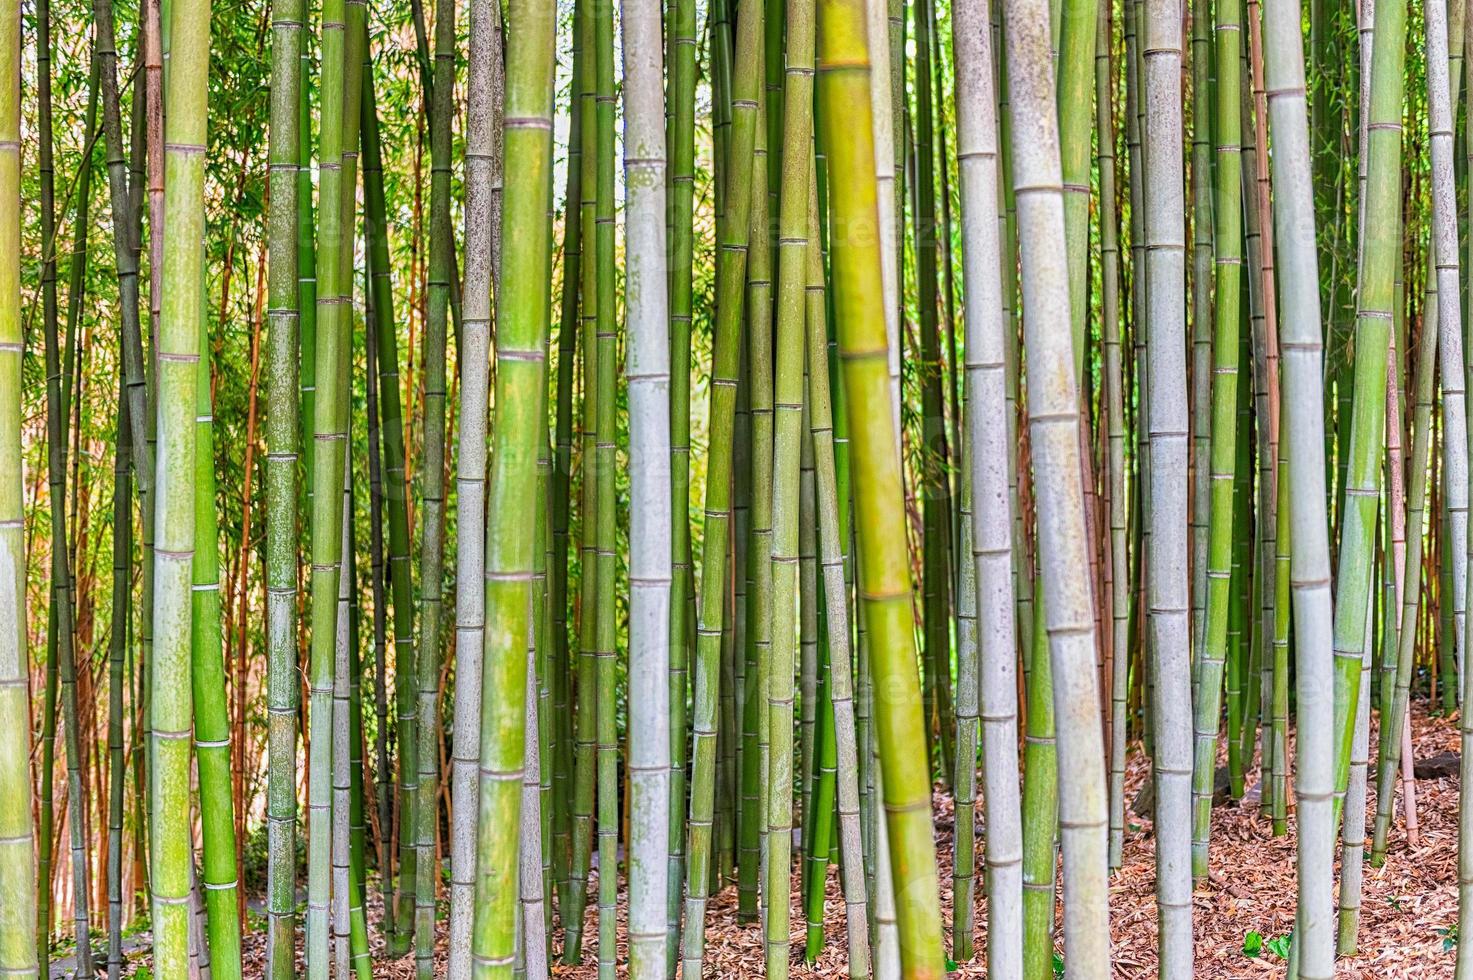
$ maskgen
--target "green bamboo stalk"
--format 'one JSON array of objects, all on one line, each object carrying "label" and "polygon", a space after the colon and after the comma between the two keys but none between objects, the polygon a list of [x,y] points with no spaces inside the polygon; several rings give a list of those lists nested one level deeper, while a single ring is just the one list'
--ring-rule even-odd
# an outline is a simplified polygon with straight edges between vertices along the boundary
[{"label": "green bamboo stalk", "polygon": [[198,772],[203,853],[202,875],[205,885],[212,972],[223,979],[241,976],[240,925],[237,904],[237,879],[234,811],[232,795],[230,724],[225,691],[225,666],[221,639],[215,468],[209,337],[206,323],[201,315],[196,403],[194,474],[196,548],[192,562],[191,671],[194,705],[194,745]]},{"label": "green bamboo stalk", "polygon": [[586,18],[582,5],[575,4],[572,27],[572,68],[566,192],[564,200],[564,226],[554,455],[550,489],[552,513],[548,602],[551,624],[548,659],[554,703],[553,812],[553,859],[558,888],[558,908],[566,913],[571,904],[573,735],[571,687],[572,678],[568,638],[569,550],[569,517],[572,501],[573,386],[577,360],[580,288],[583,264],[582,222],[579,215],[582,193],[583,114],[579,105],[587,73],[582,23]]},{"label": "green bamboo stalk", "polygon": [[770,728],[765,702],[770,677],[773,597],[771,567],[773,459],[773,310],[771,301],[773,268],[769,182],[768,104],[764,92],[757,105],[758,120],[754,143],[753,182],[746,289],[748,391],[750,418],[750,509],[745,561],[747,597],[745,609],[745,694],[743,720],[742,804],[744,809],[739,885],[739,917],[757,918],[761,914],[759,897],[768,849],[768,823]]},{"label": "green bamboo stalk", "polygon": [[939,733],[940,768],[945,782],[951,773],[950,672],[951,511],[943,386],[944,365],[942,361],[938,321],[936,204],[932,90],[931,35],[934,29],[934,8],[930,0],[917,0],[912,5],[915,28],[916,121],[915,254],[920,347],[918,368],[921,376],[923,445],[919,475],[923,525],[922,574],[924,649],[924,690],[932,702],[926,710],[928,727],[934,723]]},{"label": "green bamboo stalk", "polygon": [[419,645],[415,655],[417,686],[417,791],[415,797],[415,955],[417,975],[423,980],[432,977],[435,939],[435,904],[440,872],[437,854],[439,785],[438,764],[442,730],[439,701],[440,666],[443,653],[441,616],[443,607],[444,512],[446,357],[446,331],[450,302],[452,257],[455,248],[450,214],[451,134],[455,72],[454,4],[437,0],[435,19],[434,84],[430,113],[431,165],[431,231],[427,313],[423,344],[423,445]]},{"label": "green bamboo stalk", "polygon": [[[52,158],[50,6],[43,0],[36,7],[39,140],[39,167],[41,179],[42,292],[47,388],[47,452],[51,516],[51,604],[48,612],[47,675],[43,747],[42,812],[38,848],[40,855],[38,953],[43,971],[47,969],[50,922],[51,787],[58,665],[65,736],[69,838],[77,969],[84,974],[94,972],[89,925],[89,864],[85,823],[87,802],[82,770],[76,681],[75,612],[65,493],[69,413],[64,385],[69,386],[70,372],[62,379],[56,287],[54,173]],[[68,366],[76,316],[69,309]]]},{"label": "green bamboo stalk", "polygon": [[[813,66],[815,10],[813,0],[790,0],[786,9],[786,60],[783,66],[780,211],[777,218],[778,264],[777,321],[773,399],[774,408],[770,505],[772,534],[769,548],[771,585],[770,622],[771,660],[767,675],[767,706],[770,747],[766,774],[768,851],[765,886],[766,975],[784,979],[788,972],[793,790],[793,683],[798,637],[800,468],[804,438],[806,301],[809,224],[810,169],[813,134]],[[814,840],[827,853],[830,830]],[[753,333],[763,329],[759,318],[753,316]]]},{"label": "green bamboo stalk", "polygon": [[[760,916],[760,891],[766,851],[767,714],[763,705],[770,652],[771,577],[770,572],[772,401],[772,313],[770,301],[772,257],[769,229],[767,105],[765,90],[759,86],[754,131],[751,204],[748,223],[748,257],[745,288],[746,320],[742,386],[746,400],[746,430],[738,436],[737,462],[745,476],[745,491],[738,499],[739,565],[736,572],[739,589],[734,630],[741,677],[738,705],[741,717],[738,874],[738,919],[755,922]],[[758,74],[765,72],[765,49],[758,49]],[[780,16],[775,10],[766,19]]]},{"label": "green bamboo stalk", "polygon": [[[301,214],[301,129],[303,26],[307,8],[298,0],[290,0],[273,8],[272,85],[268,181],[270,185],[266,418],[266,541],[268,757],[267,812],[268,855],[267,890],[268,923],[266,975],[272,980],[285,980],[295,974],[296,782],[298,679],[297,669],[298,489],[297,464],[299,431],[298,358],[301,311],[298,276],[298,225]],[[310,185],[305,199],[310,210]]]},{"label": "green bamboo stalk", "polygon": [[124,661],[130,632],[131,606],[130,602],[132,557],[131,478],[129,463],[131,451],[125,387],[120,378],[114,471],[112,615],[109,640],[108,728],[107,743],[109,766],[107,889],[108,901],[108,939],[107,980],[118,980],[123,970],[122,935],[122,881],[124,781],[126,773],[123,740]]},{"label": "green bamboo stalk", "polygon": [[[802,860],[803,864],[803,904],[806,926],[804,960],[810,967],[816,962],[824,947],[824,907],[829,859],[829,842],[834,830],[835,779],[837,760],[829,676],[831,667],[827,645],[818,645],[816,626],[805,607],[803,615],[805,630],[813,627],[813,632],[804,635],[813,637],[817,672],[810,702],[814,702],[815,716],[811,768],[808,781],[812,787],[803,810]],[[811,554],[800,559],[804,567],[802,575],[813,581],[804,583],[805,595],[816,598],[817,577],[811,567],[814,563]],[[804,516],[811,516],[812,505],[805,505]]]},{"label": "green bamboo stalk", "polygon": [[554,11],[546,5],[514,0],[508,11],[508,36],[517,42],[508,47],[507,67],[502,275],[495,388],[496,422],[494,426],[486,546],[486,605],[488,626],[482,673],[482,722],[475,908],[472,937],[473,976],[509,977],[513,969],[520,795],[525,743],[525,681],[535,537],[537,443],[545,437],[545,336],[550,295],[546,257],[549,233],[545,218],[550,198]]},{"label": "green bamboo stalk", "polygon": [[344,479],[346,429],[343,392],[350,339],[342,290],[343,242],[344,206],[349,199],[343,189],[343,139],[347,71],[346,4],[341,0],[330,0],[322,13],[321,110],[317,252],[317,311],[312,434],[311,573],[309,681],[310,701],[308,804],[309,838],[306,960],[310,978],[324,980],[329,975],[331,819],[331,717],[342,535],[341,487]]},{"label": "green bamboo stalk", "polygon": [[[413,568],[411,560],[408,521],[409,494],[405,479],[405,449],[399,373],[397,326],[394,310],[379,127],[373,73],[365,69],[360,107],[365,230],[377,351],[378,383],[388,534],[388,574],[392,604],[395,663],[396,740],[399,747],[397,792],[399,820],[396,838],[389,839],[389,851],[398,850],[398,871],[393,908],[385,907],[385,918],[390,950],[397,955],[407,952],[412,934],[412,885],[416,879],[416,863],[413,801],[418,789],[414,645]],[[302,331],[304,345],[307,339],[307,307],[304,296]]]},{"label": "green bamboo stalk", "polygon": [[1023,976],[1033,980],[1044,980],[1052,970],[1054,950],[1054,917],[1058,856],[1056,832],[1059,816],[1057,736],[1053,695],[1053,673],[1047,645],[1046,620],[1042,601],[1034,602],[1033,644],[1023,655],[1030,666],[1026,682],[1026,738],[1023,757],[1025,773],[1034,773],[1036,778],[1024,779],[1022,799],[1022,892]]},{"label": "green bamboo stalk", "polygon": [[1112,675],[1110,730],[1110,865],[1113,870],[1121,866],[1125,820],[1124,771],[1128,722],[1127,715],[1130,598],[1129,549],[1127,542],[1128,507],[1125,449],[1125,391],[1121,349],[1120,264],[1118,213],[1110,210],[1117,197],[1113,91],[1117,78],[1112,62],[1111,12],[1108,4],[1099,4],[1095,51],[1096,128],[1099,134],[1096,157],[1100,173],[1101,200],[1106,203],[1101,222],[1102,336],[1109,520]]},{"label": "green bamboo stalk", "polygon": [[[147,680],[152,664],[154,569],[152,549],[154,541],[154,454],[148,431],[147,385],[139,319],[138,276],[138,238],[141,207],[134,208],[122,144],[113,8],[110,0],[97,0],[94,5],[110,203],[113,216],[113,253],[119,289],[123,370],[128,394],[134,471],[138,492],[143,551],[139,624],[142,688],[140,692],[142,737],[135,742],[135,815],[139,828],[145,827],[149,812],[145,805],[150,766],[146,766],[144,748],[151,719],[148,703],[152,694]],[[142,112],[137,109],[134,120],[135,154],[141,146]],[[135,175],[134,185],[141,198],[141,178]],[[149,839],[148,830],[140,830],[141,839]]]},{"label": "green bamboo stalk", "polygon": [[1213,11],[1209,0],[1193,0],[1191,10],[1190,62],[1192,103],[1190,180],[1191,184],[1191,381],[1193,508],[1191,515],[1192,545],[1192,636],[1193,696],[1197,696],[1197,661],[1205,649],[1209,582],[1208,577],[1212,465],[1211,461],[1214,313],[1213,295],[1215,186],[1213,180],[1213,127],[1216,90],[1211,73],[1217,46],[1213,42]]},{"label": "green bamboo stalk", "polygon": [[594,698],[598,581],[596,562],[597,536],[597,395],[597,246],[595,228],[597,141],[594,20],[590,0],[586,0],[580,16],[581,49],[586,61],[578,92],[581,139],[579,220],[580,236],[588,260],[581,263],[582,412],[580,586],[577,689],[578,695],[573,779],[570,875],[562,911],[565,926],[564,963],[577,964],[581,959],[581,944],[592,843],[595,784],[595,749],[597,710]]},{"label": "green bamboo stalk", "polygon": [[[1338,795],[1346,785],[1359,691],[1363,643],[1371,583],[1384,437],[1386,368],[1397,263],[1400,247],[1401,121],[1404,81],[1406,10],[1394,4],[1377,11],[1372,54],[1369,109],[1367,115],[1367,178],[1362,220],[1354,350],[1354,413],[1343,455],[1346,465],[1335,608],[1335,788]],[[1334,807],[1338,819],[1341,800]]]},{"label": "green bamboo stalk", "polygon": [[158,625],[151,669],[152,758],[150,876],[155,976],[172,980],[186,976],[189,967],[188,936],[193,863],[191,834],[178,834],[177,815],[189,811],[190,747],[193,707],[189,681],[192,592],[190,578],[195,541],[195,492],[194,467],[196,391],[200,340],[204,333],[203,312],[204,161],[210,42],[210,0],[175,0],[170,17],[172,70],[167,81],[169,111],[165,133],[165,153],[170,175],[165,191],[164,213],[169,235],[163,245],[162,294],[157,349],[159,478],[155,517],[158,535],[153,557],[155,570],[154,621]]},{"label": "green bamboo stalk", "polygon": [[[38,842],[37,954],[43,971],[49,972],[52,914],[53,787],[55,763],[59,661],[65,660],[73,674],[73,622],[65,498],[66,414],[62,409],[62,380],[57,334],[59,329],[56,291],[54,177],[52,138],[50,11],[48,0],[39,0],[36,6],[37,111],[39,135],[38,161],[42,232],[41,285],[47,395],[47,442],[49,505],[52,516],[50,589],[46,635],[44,699],[42,713]],[[77,715],[71,710],[66,721],[69,818],[78,812],[72,779],[77,744],[73,734]],[[79,823],[71,821],[73,841],[81,838]],[[91,956],[86,941],[78,944],[79,956]],[[86,897],[82,894],[80,909],[85,917]],[[74,692],[68,705],[76,706]]]},{"label": "green bamboo stalk", "polygon": [[1252,567],[1253,517],[1250,490],[1253,479],[1252,452],[1253,419],[1252,414],[1251,367],[1245,297],[1246,282],[1239,276],[1239,294],[1238,363],[1250,365],[1247,371],[1239,371],[1234,393],[1235,427],[1246,437],[1235,440],[1234,475],[1232,489],[1232,535],[1227,633],[1228,669],[1224,693],[1227,706],[1227,748],[1230,799],[1241,799],[1244,791],[1242,740],[1245,732],[1250,732],[1253,724],[1249,694],[1255,688],[1248,682],[1254,671],[1249,640],[1252,629],[1252,609],[1256,602],[1253,594]]},{"label": "green bamboo stalk", "polygon": [[617,853],[619,836],[616,655],[618,626],[615,599],[617,578],[616,537],[616,331],[614,194],[615,172],[614,128],[616,111],[613,12],[613,0],[594,0],[593,13],[595,68],[595,243],[597,372],[590,380],[597,389],[597,505],[595,514],[597,583],[594,657],[597,706],[597,838],[599,867],[598,908],[598,959],[600,980],[614,980],[616,953]]},{"label": "green bamboo stalk", "polygon": [[692,718],[693,738],[685,923],[681,937],[684,975],[699,976],[704,952],[705,910],[710,890],[711,827],[715,792],[716,718],[728,559],[728,537],[731,518],[732,447],[747,255],[758,84],[756,47],[762,31],[763,0],[752,0],[742,6],[738,22],[732,86],[731,133],[726,151],[730,164],[726,172],[724,221],[718,232],[716,324],[713,348],[706,510]]},{"label": "green bamboo stalk", "polygon": [[[848,442],[843,419],[832,412],[831,401],[842,403],[842,386],[831,384],[837,354],[828,332],[829,321],[821,237],[809,233],[807,259],[807,336],[809,424],[813,443],[815,495],[823,586],[822,606],[826,633],[821,639],[829,658],[829,701],[834,722],[835,792],[839,838],[841,885],[846,907],[847,958],[850,978],[866,980],[871,974],[871,951],[860,812],[859,750],[863,744],[857,737],[850,657],[849,594],[853,567],[846,554],[849,536]],[[809,204],[809,228],[823,229],[817,191],[819,166],[815,160]]]},{"label": "green bamboo stalk", "polygon": [[[40,976],[35,941],[36,880],[33,875],[35,844],[31,805],[29,675],[26,622],[24,495],[21,465],[10,465],[0,489],[0,550],[7,573],[0,580],[0,616],[7,625],[0,643],[0,730],[12,748],[0,763],[0,790],[6,803],[0,810],[0,926],[0,967],[23,979]],[[0,230],[4,259],[0,263],[0,392],[0,457],[18,464],[22,457],[22,364],[24,348],[21,313],[20,261],[21,257],[20,139],[21,13],[19,2],[0,10],[0,75],[7,79],[0,105],[0,194],[4,217]]]},{"label": "green bamboo stalk", "polygon": [[861,593],[875,681],[887,695],[876,699],[875,709],[884,779],[888,837],[892,854],[901,962],[907,975],[922,979],[942,976],[941,926],[929,804],[930,789],[927,768],[913,765],[925,742],[915,667],[914,630],[906,568],[903,502],[899,453],[895,452],[896,431],[883,412],[889,398],[880,270],[872,115],[864,7],[858,0],[823,0],[819,7],[820,117],[830,173],[834,298],[855,474]]},{"label": "green bamboo stalk", "polygon": [[678,961],[682,891],[685,878],[685,827],[687,784],[687,703],[693,631],[696,625],[690,520],[690,388],[693,293],[695,149],[695,107],[697,76],[696,5],[693,0],[675,0],[669,13],[671,42],[667,57],[670,84],[668,104],[668,208],[670,216],[669,335],[672,552],[669,637],[670,679],[669,691],[670,729],[669,852],[667,922],[667,975],[673,979]]},{"label": "green bamboo stalk", "polygon": [[1210,505],[1205,573],[1206,615],[1200,653],[1195,665],[1192,866],[1194,880],[1206,879],[1218,737],[1223,698],[1224,659],[1233,659],[1227,667],[1230,751],[1236,761],[1235,745],[1238,677],[1236,651],[1229,635],[1235,597],[1233,573],[1235,543],[1246,530],[1235,525],[1235,494],[1238,457],[1239,391],[1245,387],[1240,377],[1240,354],[1243,312],[1240,307],[1243,257],[1241,178],[1241,7],[1236,0],[1217,0],[1214,54],[1219,67],[1214,92],[1216,146],[1214,240],[1215,269],[1211,382]]},{"label": "green bamboo stalk", "polygon": [[[1397,699],[1409,694],[1409,690],[1399,690],[1402,660],[1406,658],[1406,682],[1409,687],[1415,654],[1422,595],[1423,535],[1426,507],[1429,442],[1436,353],[1434,338],[1424,329],[1416,362],[1411,471],[1416,477],[1405,494],[1405,529],[1392,532],[1407,540],[1396,540],[1389,560],[1396,565],[1388,599],[1394,607],[1387,611],[1386,648],[1383,654],[1379,690],[1382,718],[1378,749],[1377,802],[1371,858],[1373,868],[1384,863],[1389,829],[1395,802],[1397,767],[1401,755],[1402,729],[1406,722],[1407,701]],[[1394,504],[1404,496],[1396,473],[1391,473],[1388,496]],[[1440,308],[1436,295],[1429,290],[1424,309],[1434,317]],[[1401,623],[1409,624],[1405,631],[1400,630]]]}]

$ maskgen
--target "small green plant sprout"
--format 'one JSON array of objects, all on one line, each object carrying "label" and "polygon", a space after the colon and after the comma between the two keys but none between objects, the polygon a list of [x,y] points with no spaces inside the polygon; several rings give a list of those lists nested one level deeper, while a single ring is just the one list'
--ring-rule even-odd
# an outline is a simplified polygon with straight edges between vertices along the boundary
[{"label": "small green plant sprout", "polygon": [[1261,954],[1263,947],[1263,937],[1261,933],[1256,930],[1250,930],[1245,934],[1242,946],[1242,950],[1244,955],[1250,958],[1257,958]]},{"label": "small green plant sprout", "polygon": [[1268,951],[1283,960],[1288,961],[1292,940],[1292,931],[1290,933],[1272,938],[1265,944]]}]

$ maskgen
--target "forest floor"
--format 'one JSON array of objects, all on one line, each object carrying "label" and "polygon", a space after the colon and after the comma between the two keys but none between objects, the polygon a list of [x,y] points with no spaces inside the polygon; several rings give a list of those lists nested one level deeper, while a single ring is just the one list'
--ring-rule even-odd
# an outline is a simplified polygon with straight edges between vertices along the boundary
[{"label": "forest floor", "polygon": [[[1418,841],[1409,847],[1399,804],[1387,861],[1382,868],[1365,867],[1358,955],[1340,959],[1336,975],[1345,978],[1452,978],[1455,954],[1458,778],[1454,772],[1417,780]],[[1287,964],[1272,949],[1292,930],[1295,889],[1293,820],[1287,835],[1274,838],[1270,821],[1260,813],[1256,768],[1248,773],[1245,798],[1214,807],[1210,878],[1194,894],[1197,976],[1232,980],[1284,976]],[[1155,977],[1157,925],[1154,895],[1154,838],[1150,819],[1131,812],[1129,805],[1149,777],[1149,764],[1140,751],[1131,752],[1126,779],[1127,818],[1122,867],[1111,879],[1114,977],[1129,979]],[[709,904],[704,977],[754,979],[763,975],[763,933],[760,923],[738,923],[735,888],[726,888]],[[794,876],[792,951],[793,976],[837,977],[845,975],[844,911],[836,869],[829,870],[825,949],[813,967],[802,964],[805,927],[799,910],[798,875]],[[1413,705],[1413,739],[1418,763],[1459,751],[1455,720],[1428,716],[1425,701]],[[947,948],[950,944],[953,809],[949,795],[936,793],[937,850]],[[597,974],[595,907],[590,901],[582,966],[554,965],[553,976],[567,980],[592,980]],[[381,931],[371,928],[375,976],[400,980],[414,975],[414,957],[384,960]],[[976,957],[958,965],[953,977],[984,978],[986,901],[978,894]],[[246,976],[260,976],[265,952],[264,934],[258,929],[245,940]],[[625,893],[621,883],[618,917],[619,977],[626,976]],[[1252,932],[1263,941],[1258,956],[1247,956],[1243,947]],[[444,927],[436,951],[436,976],[444,976]],[[1375,813],[1374,766],[1366,814],[1368,827]],[[369,920],[377,922],[381,908],[376,893],[370,899]],[[977,835],[980,850],[985,831],[979,807]]]}]

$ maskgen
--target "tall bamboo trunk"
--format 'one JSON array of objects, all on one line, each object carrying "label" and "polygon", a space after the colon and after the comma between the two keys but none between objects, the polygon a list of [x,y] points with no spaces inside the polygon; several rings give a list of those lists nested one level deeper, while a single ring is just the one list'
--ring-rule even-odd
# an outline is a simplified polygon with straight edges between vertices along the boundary
[{"label": "tall bamboo trunk", "polygon": [[[629,403],[630,499],[629,780],[629,953],[630,976],[636,980],[658,980],[666,976],[670,813],[670,644],[684,639],[671,636],[671,547],[670,354],[665,215],[666,174],[660,7],[657,0],[622,0],[625,119],[624,171],[627,200],[626,246],[627,350],[625,369]],[[601,865],[601,879],[614,871]]]},{"label": "tall bamboo trunk", "polygon": [[992,37],[986,0],[972,0],[955,6],[953,23],[957,69],[957,149],[961,190],[967,367],[966,457],[970,470],[973,522],[972,560],[975,570],[980,647],[977,680],[982,721],[984,803],[986,818],[987,968],[999,980],[1016,980],[1022,976],[1022,833],[1017,761],[1018,735],[1016,605],[1012,564],[1013,548],[1009,482],[1009,427],[995,422],[1007,413],[1007,346],[1000,247],[998,163]]},{"label": "tall bamboo trunk", "polygon": [[[6,625],[0,639],[0,732],[14,750],[0,756],[0,871],[0,967],[22,978],[39,977],[35,938],[36,883],[33,874],[35,851],[30,766],[29,656],[27,652],[26,559],[22,467],[10,464],[0,488],[0,564],[7,570],[0,578],[0,618]],[[0,78],[4,78],[0,110],[0,240],[4,243],[0,261],[0,398],[0,457],[18,465],[22,457],[22,364],[24,348],[21,312],[21,157],[20,140],[21,14],[19,2],[0,9]]]},{"label": "tall bamboo trunk", "polygon": [[[1150,435],[1150,548],[1146,559],[1150,616],[1149,653],[1154,684],[1152,706],[1157,814],[1157,899],[1162,936],[1161,977],[1191,976],[1193,957],[1191,891],[1189,860],[1188,786],[1191,774],[1189,628],[1187,585],[1188,551],[1183,531],[1187,523],[1187,410],[1184,308],[1185,234],[1183,217],[1180,94],[1180,34],[1172,5],[1148,0],[1145,7],[1144,90],[1147,103],[1145,217],[1147,291],[1144,322],[1150,351],[1145,380],[1150,390],[1149,410],[1144,420]],[[1238,323],[1234,304],[1229,346],[1236,355]],[[1229,420],[1235,403],[1231,388],[1226,402]],[[1215,712],[1211,724],[1214,743],[1217,727]],[[1236,120],[1237,102],[1229,103]],[[1238,187],[1235,173],[1230,188]]]},{"label": "tall bamboo trunk", "polygon": [[168,286],[162,297],[157,348],[159,478],[156,511],[154,622],[157,626],[150,697],[153,749],[150,887],[155,976],[176,980],[188,974],[188,930],[193,872],[191,834],[179,834],[175,815],[188,812],[193,704],[189,682],[192,589],[190,580],[195,538],[194,464],[196,393],[200,338],[204,335],[203,302],[204,162],[210,43],[210,0],[177,0],[170,13],[172,69],[168,83],[167,157],[171,176],[165,191],[165,221],[170,231],[163,250],[162,282]]},{"label": "tall bamboo trunk", "polygon": [[527,645],[534,561],[537,443],[545,437],[545,356],[549,298],[546,215],[550,194],[554,11],[545,5],[515,0],[508,10],[508,30],[505,146],[506,180],[502,218],[502,282],[495,382],[496,417],[493,438],[485,559],[487,628],[482,673],[480,765],[475,907],[472,932],[473,977],[510,977],[514,963],[520,797],[525,748]]},{"label": "tall bamboo trunk", "polygon": [[1298,701],[1295,778],[1298,832],[1298,916],[1296,929],[1299,975],[1304,980],[1328,980],[1333,974],[1334,931],[1331,923],[1334,840],[1333,796],[1332,625],[1325,468],[1323,353],[1308,122],[1299,3],[1274,1],[1264,7],[1265,86],[1271,135],[1275,149],[1272,159],[1275,229],[1279,237],[1277,258],[1286,284],[1282,299],[1284,457],[1293,461],[1283,499],[1288,501],[1291,553]]},{"label": "tall bamboo trunk", "polygon": [[924,723],[915,668],[914,628],[906,561],[901,466],[894,425],[883,413],[890,404],[880,271],[872,113],[870,102],[870,59],[866,44],[864,8],[860,0],[824,0],[819,9],[820,116],[830,172],[834,299],[855,475],[862,614],[870,645],[871,666],[878,689],[888,692],[875,703],[886,806],[886,832],[892,852],[901,966],[913,978],[942,976],[941,925],[929,803],[928,767],[914,764],[924,751]]}]

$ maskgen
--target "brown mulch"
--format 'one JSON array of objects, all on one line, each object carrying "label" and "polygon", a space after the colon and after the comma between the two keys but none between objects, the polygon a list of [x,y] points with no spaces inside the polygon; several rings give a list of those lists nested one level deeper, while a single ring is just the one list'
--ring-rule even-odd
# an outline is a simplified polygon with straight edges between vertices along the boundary
[{"label": "brown mulch", "polygon": [[[1417,780],[1419,843],[1409,850],[1398,807],[1386,864],[1377,870],[1365,865],[1358,955],[1339,960],[1336,976],[1347,978],[1452,978],[1455,954],[1445,948],[1445,930],[1457,923],[1456,890],[1458,779],[1454,776]],[[1210,877],[1195,893],[1197,975],[1228,980],[1285,976],[1285,962],[1265,948],[1255,959],[1243,954],[1246,933],[1257,931],[1265,943],[1292,930],[1295,899],[1293,807],[1287,836],[1273,837],[1270,821],[1259,812],[1256,768],[1248,773],[1246,798],[1214,807]],[[1128,809],[1122,868],[1111,877],[1114,976],[1131,980],[1156,976],[1157,927],[1154,896],[1154,839],[1150,822]],[[706,978],[755,978],[763,976],[763,931],[760,923],[738,923],[736,889],[730,886],[712,899],[708,907],[704,973]],[[814,967],[803,964],[805,928],[798,894],[799,876],[794,876],[791,964],[793,976],[838,977],[846,974],[844,910],[835,869],[830,869],[825,921],[826,946]],[[948,951],[950,946],[953,807],[949,795],[936,793],[937,855]],[[1427,716],[1424,703],[1413,705],[1413,738],[1417,760],[1459,749],[1455,721]],[[590,980],[597,976],[596,904],[590,900],[581,966],[554,965],[553,976],[570,980]],[[965,978],[985,978],[985,898],[981,896],[980,850],[984,835],[978,810],[979,864],[976,955],[952,975]],[[375,976],[395,979],[413,977],[414,957],[384,960],[381,932],[370,928]],[[1149,761],[1133,746],[1126,777],[1127,805],[1150,775]],[[264,958],[264,936],[259,932],[246,939],[247,975],[257,975]],[[619,977],[628,976],[623,880],[618,913]],[[436,952],[436,976],[444,976],[445,937],[442,925]],[[1375,816],[1374,760],[1368,793],[1367,826]],[[370,899],[369,922],[378,923],[380,907],[376,894]]]}]

